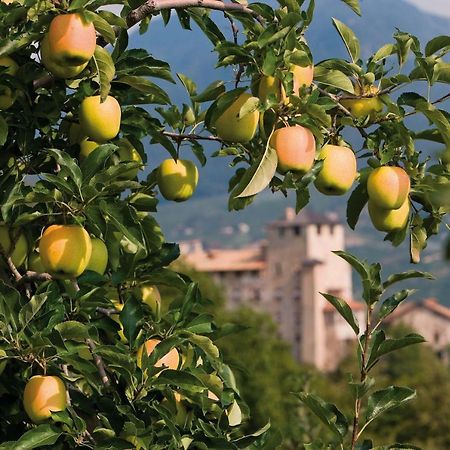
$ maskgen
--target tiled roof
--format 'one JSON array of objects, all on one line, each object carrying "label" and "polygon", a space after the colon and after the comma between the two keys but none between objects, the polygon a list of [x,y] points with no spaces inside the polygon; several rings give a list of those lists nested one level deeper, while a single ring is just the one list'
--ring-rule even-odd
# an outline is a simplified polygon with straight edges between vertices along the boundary
[{"label": "tiled roof", "polygon": [[411,302],[400,306],[388,317],[387,321],[392,321],[406,314],[419,308],[423,308],[434,313],[446,318],[450,320],[450,308],[447,307],[439,303],[439,301],[435,298],[428,298],[421,301],[415,302]]},{"label": "tiled roof", "polygon": [[[365,307],[363,303],[359,301],[355,300],[346,300],[347,303],[354,312],[364,310]],[[324,312],[330,313],[331,312],[336,312],[336,310],[332,304],[328,302],[327,302],[324,307]]]}]

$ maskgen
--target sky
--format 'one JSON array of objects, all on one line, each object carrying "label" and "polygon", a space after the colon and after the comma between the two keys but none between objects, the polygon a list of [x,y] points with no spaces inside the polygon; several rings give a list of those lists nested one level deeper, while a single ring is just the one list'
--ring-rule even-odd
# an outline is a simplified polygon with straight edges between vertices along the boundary
[{"label": "sky", "polygon": [[414,5],[418,8],[432,14],[444,17],[450,17],[450,0],[405,0]]}]

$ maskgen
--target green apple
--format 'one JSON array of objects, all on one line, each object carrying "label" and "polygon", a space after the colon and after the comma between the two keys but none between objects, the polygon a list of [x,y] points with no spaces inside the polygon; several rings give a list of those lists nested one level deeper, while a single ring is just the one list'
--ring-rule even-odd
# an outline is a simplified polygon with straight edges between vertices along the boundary
[{"label": "green apple", "polygon": [[146,303],[152,310],[156,315],[160,309],[161,303],[161,296],[159,290],[156,286],[147,284],[140,285],[140,292],[143,303]]},{"label": "green apple", "polygon": [[142,159],[140,155],[127,138],[121,138],[116,143],[119,148],[117,152],[119,156],[121,162],[136,162],[140,164],[138,167],[124,171],[120,178],[127,179],[133,179],[137,177],[139,170],[143,168]]},{"label": "green apple", "polygon": [[[6,367],[8,360],[6,359],[0,359],[0,375],[3,373]],[[7,355],[7,354],[4,349],[0,349],[0,358],[6,357]]]},{"label": "green apple", "polygon": [[[3,224],[4,225],[0,225],[0,245],[6,256],[10,256],[13,263],[16,267],[20,267],[24,263],[28,253],[28,243],[26,238],[23,233],[16,229],[11,230],[9,227]],[[15,244],[13,251],[11,253],[12,239]]]},{"label": "green apple", "polygon": [[192,196],[198,183],[198,169],[192,161],[186,160],[180,160],[176,161],[172,159],[166,159],[159,167],[157,177],[158,184],[160,191],[164,198],[178,202],[181,202],[186,200]]},{"label": "green apple", "polygon": [[318,159],[323,161],[323,166],[314,183],[318,191],[326,195],[342,195],[348,191],[354,182],[357,172],[357,166],[355,154],[352,149],[344,146],[329,145],[325,145],[319,153]]},{"label": "green apple", "polygon": [[41,260],[40,254],[34,250],[28,258],[28,269],[35,272],[39,273],[43,273],[47,271],[46,270]]},{"label": "green apple", "polygon": [[90,259],[87,266],[85,270],[90,270],[98,273],[101,275],[103,275],[106,269],[108,261],[108,252],[107,248],[105,244],[101,239],[97,238],[91,238],[92,250]]},{"label": "green apple", "polygon": [[245,143],[250,141],[253,137],[255,135],[259,119],[259,111],[257,110],[248,113],[241,117],[239,117],[240,109],[252,96],[247,93],[243,93],[217,118],[214,124],[217,136],[225,141]]},{"label": "green apple", "polygon": [[[12,106],[15,100],[16,96],[9,87],[5,86],[0,86],[0,110],[6,110]],[[6,74],[11,76],[15,76],[17,72],[19,67],[17,63],[13,59],[8,56],[2,56],[0,59],[0,64],[1,74]]]}]

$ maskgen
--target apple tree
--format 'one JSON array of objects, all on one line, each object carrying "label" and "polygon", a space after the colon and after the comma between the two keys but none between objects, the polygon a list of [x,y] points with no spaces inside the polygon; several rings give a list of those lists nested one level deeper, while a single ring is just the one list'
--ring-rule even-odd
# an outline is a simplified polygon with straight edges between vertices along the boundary
[{"label": "apple tree", "polygon": [[[348,52],[348,59],[314,60],[303,33],[314,24],[314,0],[248,4],[206,0],[164,0],[117,2],[83,0],[44,2],[33,0],[3,0],[0,4],[0,164],[1,202],[0,251],[2,259],[0,289],[0,393],[2,400],[0,433],[1,449],[70,448],[205,449],[276,448],[281,438],[269,425],[246,436],[241,425],[249,415],[231,371],[213,342],[230,329],[219,328],[201,308],[206,302],[195,283],[168,267],[179,255],[178,245],[166,242],[154,215],[160,195],[172,201],[185,201],[192,195],[202,171],[184,155],[191,149],[202,166],[207,161],[203,144],[210,141],[218,147],[212,156],[230,158],[230,167],[238,167],[230,176],[229,209],[245,208],[265,187],[285,195],[294,190],[298,212],[308,203],[311,184],[325,195],[341,195],[355,186],[348,202],[348,224],[353,229],[366,202],[374,225],[396,246],[409,237],[411,261],[417,262],[428,239],[439,231],[449,209],[449,115],[440,108],[450,95],[432,96],[433,87],[450,81],[450,66],[444,59],[450,47],[450,38],[440,35],[423,46],[415,36],[398,30],[392,40],[363,62],[358,39],[347,25],[333,18],[333,23]],[[406,337],[400,342],[388,342],[371,319],[385,289],[398,280],[429,275],[414,271],[393,276],[381,283],[380,268],[343,254],[362,276],[368,310],[366,326],[361,338],[361,384],[356,383],[356,405],[352,431],[337,408],[303,392],[300,397],[334,432],[338,446],[355,448],[365,427],[360,425],[361,402],[372,386],[367,372],[385,352],[420,341],[419,337]],[[232,85],[220,79],[199,92],[194,81],[179,73],[177,80],[168,64],[142,49],[128,48],[128,31],[133,25],[151,36],[150,20],[158,14],[166,22],[177,19],[182,27],[198,26],[215,47],[219,67],[235,68]],[[412,392],[393,387],[368,398],[374,420],[380,403],[396,404],[413,396]],[[190,104],[175,105],[158,80],[182,83]],[[147,143],[167,149],[167,159],[157,168],[147,164]],[[360,330],[344,300],[327,297],[359,335]],[[384,301],[380,321],[409,295],[403,290]],[[181,292],[181,300],[169,304],[160,298],[157,286],[168,286]],[[422,140],[441,143],[443,151],[437,158],[420,153]],[[414,114],[425,117],[429,126],[419,131],[409,128],[408,118]],[[343,140],[349,130],[356,130],[362,138],[354,143]],[[359,0],[344,0],[359,15]],[[418,83],[427,86],[427,97],[416,92]],[[361,448],[375,448],[367,441]],[[225,31],[221,17],[230,25]],[[148,177],[141,170],[148,165]]]}]

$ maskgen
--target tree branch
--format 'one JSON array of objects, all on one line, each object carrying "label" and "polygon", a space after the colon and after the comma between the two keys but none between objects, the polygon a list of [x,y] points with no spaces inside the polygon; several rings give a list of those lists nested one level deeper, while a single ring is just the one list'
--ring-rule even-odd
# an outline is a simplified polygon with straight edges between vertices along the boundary
[{"label": "tree branch", "polygon": [[257,13],[248,7],[238,3],[224,2],[217,0],[147,0],[144,4],[135,9],[128,14],[126,21],[128,29],[150,15],[163,10],[174,9],[182,9],[192,7],[200,7],[219,11],[240,12],[252,15],[258,22],[263,22],[263,18]]},{"label": "tree branch", "polygon": [[179,134],[174,132],[164,131],[163,130],[162,134],[176,141],[189,140],[189,141],[204,140],[220,142],[222,142],[222,139],[216,136],[204,136],[196,134]]},{"label": "tree branch", "polygon": [[40,282],[41,281],[49,281],[53,280],[53,277],[48,273],[40,273],[32,271],[28,271],[20,278],[22,279],[18,280],[18,284],[34,281]]},{"label": "tree branch", "polygon": [[110,385],[110,381],[106,372],[106,367],[101,357],[95,353],[95,350],[96,346],[92,339],[86,339],[86,343],[88,346],[90,350],[95,364],[97,368],[101,378],[102,382],[105,387],[109,387]]},{"label": "tree branch", "polygon": [[112,315],[115,315],[120,314],[120,311],[114,308],[108,308],[98,307],[97,306],[96,311],[109,317]]}]

